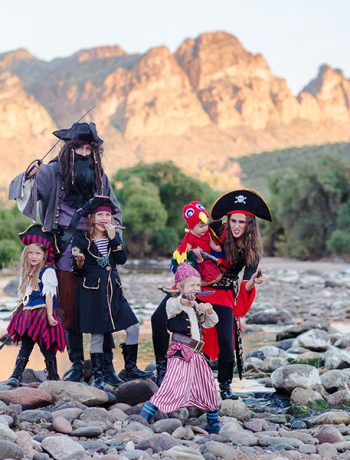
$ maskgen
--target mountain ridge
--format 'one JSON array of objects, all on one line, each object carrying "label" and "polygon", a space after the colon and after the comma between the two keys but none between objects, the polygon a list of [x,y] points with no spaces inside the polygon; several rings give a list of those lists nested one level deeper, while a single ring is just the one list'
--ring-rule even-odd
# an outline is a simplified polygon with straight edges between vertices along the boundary
[{"label": "mountain ridge", "polygon": [[[108,173],[115,172],[118,168],[132,165],[141,160],[147,162],[173,160],[189,174],[214,178],[225,188],[231,183],[239,182],[240,170],[228,158],[269,150],[311,144],[347,141],[350,137],[350,83],[341,70],[322,64],[318,74],[294,97],[285,80],[274,75],[262,54],[247,51],[237,37],[225,32],[206,32],[195,38],[185,39],[173,54],[166,46],[154,47],[143,53],[128,53],[117,44],[80,50],[70,56],[47,61],[40,60],[24,49],[0,54],[0,157],[3,172],[0,185],[4,189],[11,178],[25,167],[40,152],[45,153],[54,142],[51,132],[58,128],[69,126],[91,107],[96,105],[91,118],[96,122],[99,132],[105,140],[105,165]],[[11,161],[7,158],[11,150]]]}]

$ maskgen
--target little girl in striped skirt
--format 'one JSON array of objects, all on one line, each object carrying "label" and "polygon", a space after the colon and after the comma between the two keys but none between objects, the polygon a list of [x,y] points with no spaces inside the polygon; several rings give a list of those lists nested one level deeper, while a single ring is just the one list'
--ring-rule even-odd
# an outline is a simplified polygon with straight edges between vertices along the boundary
[{"label": "little girl in striped skirt", "polygon": [[58,350],[63,352],[65,347],[65,341],[63,328],[60,319],[56,313],[58,306],[56,299],[57,278],[52,265],[55,252],[58,252],[55,236],[50,232],[45,230],[38,224],[34,224],[24,232],[18,235],[25,246],[21,257],[19,294],[20,302],[13,315],[8,326],[8,334],[15,343],[21,342],[21,347],[19,351],[13,373],[6,383],[11,386],[16,387],[22,382],[22,375],[34,346],[37,342],[45,359],[48,380],[59,380],[57,369],[56,354]]},{"label": "little girl in striped skirt", "polygon": [[221,425],[218,421],[220,405],[212,372],[201,350],[203,345],[201,327],[209,328],[214,326],[219,320],[210,303],[197,303],[194,296],[201,291],[201,278],[199,272],[188,263],[182,263],[178,266],[175,276],[176,287],[180,292],[179,296],[170,298],[166,303],[167,327],[173,333],[172,341],[167,354],[168,360],[166,374],[159,389],[144,406],[140,414],[148,421],[153,417],[157,410],[168,413],[184,407],[197,407],[203,409],[207,412],[207,419],[208,423],[206,428],[209,433],[218,433]]}]

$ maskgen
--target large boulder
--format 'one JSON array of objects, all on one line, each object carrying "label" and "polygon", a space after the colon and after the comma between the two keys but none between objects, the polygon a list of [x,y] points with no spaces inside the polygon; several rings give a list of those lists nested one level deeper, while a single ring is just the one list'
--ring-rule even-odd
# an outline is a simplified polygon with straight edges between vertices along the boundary
[{"label": "large boulder", "polygon": [[337,339],[334,344],[334,346],[340,348],[344,349],[346,348],[350,348],[350,334],[345,334]]},{"label": "large boulder", "polygon": [[15,460],[19,459],[23,459],[23,452],[21,448],[16,444],[13,442],[2,439],[0,439],[0,460],[7,459]]},{"label": "large boulder", "polygon": [[350,351],[344,350],[339,349],[335,347],[332,347],[331,349],[326,352],[324,356],[325,362],[325,367],[328,369],[341,369],[350,368]]},{"label": "large boulder", "polygon": [[306,406],[309,404],[307,403],[318,401],[323,399],[322,395],[318,392],[311,389],[308,389],[297,387],[293,389],[293,390],[290,398],[292,403],[298,406]]},{"label": "large boulder", "polygon": [[247,324],[293,324],[292,315],[287,311],[283,310],[279,310],[275,308],[270,308],[263,311],[259,311],[250,315],[247,319]]},{"label": "large boulder", "polygon": [[7,404],[21,404],[23,409],[34,409],[36,408],[50,405],[53,401],[51,394],[43,389],[39,389],[26,387],[21,387],[13,390],[7,391],[0,391],[0,400],[5,402]]},{"label": "large boulder", "polygon": [[332,426],[321,426],[317,433],[316,432],[315,436],[319,441],[320,444],[329,443],[333,443],[340,442],[344,441],[344,436],[340,433],[338,429]]},{"label": "large boulder", "polygon": [[299,335],[294,342],[293,346],[299,346],[314,351],[320,351],[318,352],[326,351],[330,344],[330,340],[329,336],[327,332],[321,329],[313,329]]},{"label": "large boulder", "polygon": [[61,435],[55,436],[49,436],[44,439],[41,444],[42,448],[51,455],[52,458],[59,460],[69,458],[79,459],[85,457],[85,449],[77,442],[72,440],[69,436]]},{"label": "large boulder", "polygon": [[223,418],[225,416],[229,417],[233,417],[241,421],[245,421],[251,419],[253,415],[253,412],[249,410],[249,409],[243,401],[239,400],[234,400],[228,399],[222,401],[220,409],[220,414]]},{"label": "large boulder", "polygon": [[132,406],[148,401],[158,389],[158,387],[152,380],[148,379],[137,379],[126,383],[119,386],[117,390],[117,396],[118,402],[126,403]]},{"label": "large boulder", "polygon": [[261,360],[263,360],[267,358],[275,358],[273,357],[287,358],[288,354],[283,350],[275,346],[270,345],[268,346],[263,346],[251,352],[249,352],[245,354],[245,358],[249,358],[251,357],[258,358]]},{"label": "large boulder", "polygon": [[45,381],[39,387],[39,389],[51,394],[54,401],[58,401],[64,399],[64,398],[78,401],[88,406],[97,406],[106,404],[109,400],[107,393],[103,391],[88,385],[82,383],[66,381]]},{"label": "large boulder", "polygon": [[330,370],[321,375],[321,382],[328,393],[333,393],[339,390],[346,390],[350,388],[350,370],[337,370],[333,369],[335,370]]},{"label": "large boulder", "polygon": [[306,321],[304,323],[289,327],[285,329],[276,335],[276,341],[279,341],[292,338],[296,338],[301,334],[312,329],[321,329],[327,331],[329,330],[329,323],[327,320],[319,319],[320,320]]},{"label": "large boulder", "polygon": [[158,453],[164,450],[167,450],[173,447],[181,444],[181,442],[172,437],[169,433],[163,433],[159,434],[155,434],[147,439],[141,440],[136,445],[137,449],[146,450],[150,448],[152,449],[154,453]]},{"label": "large boulder", "polygon": [[327,396],[326,395],[326,399],[329,405],[337,407],[348,406],[350,406],[350,389],[345,389],[347,390],[341,390],[337,391],[334,393]]},{"label": "large boulder", "polygon": [[317,369],[309,365],[296,364],[294,365],[289,365],[276,369],[271,375],[271,383],[275,389],[287,392],[292,392],[294,388],[300,387],[303,388],[312,388],[316,385],[321,384],[321,380]]}]

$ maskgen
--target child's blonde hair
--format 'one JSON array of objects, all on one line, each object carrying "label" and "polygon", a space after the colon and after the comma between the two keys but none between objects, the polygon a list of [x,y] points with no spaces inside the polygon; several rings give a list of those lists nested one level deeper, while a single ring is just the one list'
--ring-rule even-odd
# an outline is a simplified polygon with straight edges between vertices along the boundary
[{"label": "child's blonde hair", "polygon": [[[22,252],[20,262],[20,280],[18,290],[19,297],[25,295],[26,288],[30,285],[33,290],[39,289],[39,275],[42,269],[46,265],[47,257],[47,250],[43,244],[37,243],[33,243],[29,245],[26,245]],[[45,255],[42,262],[35,267],[33,271],[28,259],[29,248],[33,245],[41,249]]]}]

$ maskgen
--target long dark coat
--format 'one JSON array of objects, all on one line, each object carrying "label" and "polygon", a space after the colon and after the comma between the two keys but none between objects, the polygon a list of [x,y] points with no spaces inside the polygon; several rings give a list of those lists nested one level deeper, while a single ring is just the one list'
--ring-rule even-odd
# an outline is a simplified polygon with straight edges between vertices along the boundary
[{"label": "long dark coat", "polygon": [[116,266],[118,264],[122,265],[126,262],[127,256],[126,249],[117,233],[114,239],[109,241],[107,258],[104,258],[93,241],[89,239],[87,234],[76,233],[72,243],[72,247],[78,247],[85,256],[85,262],[82,269],[78,269],[74,266],[74,271],[79,277],[77,311],[75,325],[76,331],[83,333],[95,333],[99,334],[123,330],[134,324],[139,323],[126,299],[124,298],[120,279]]}]

